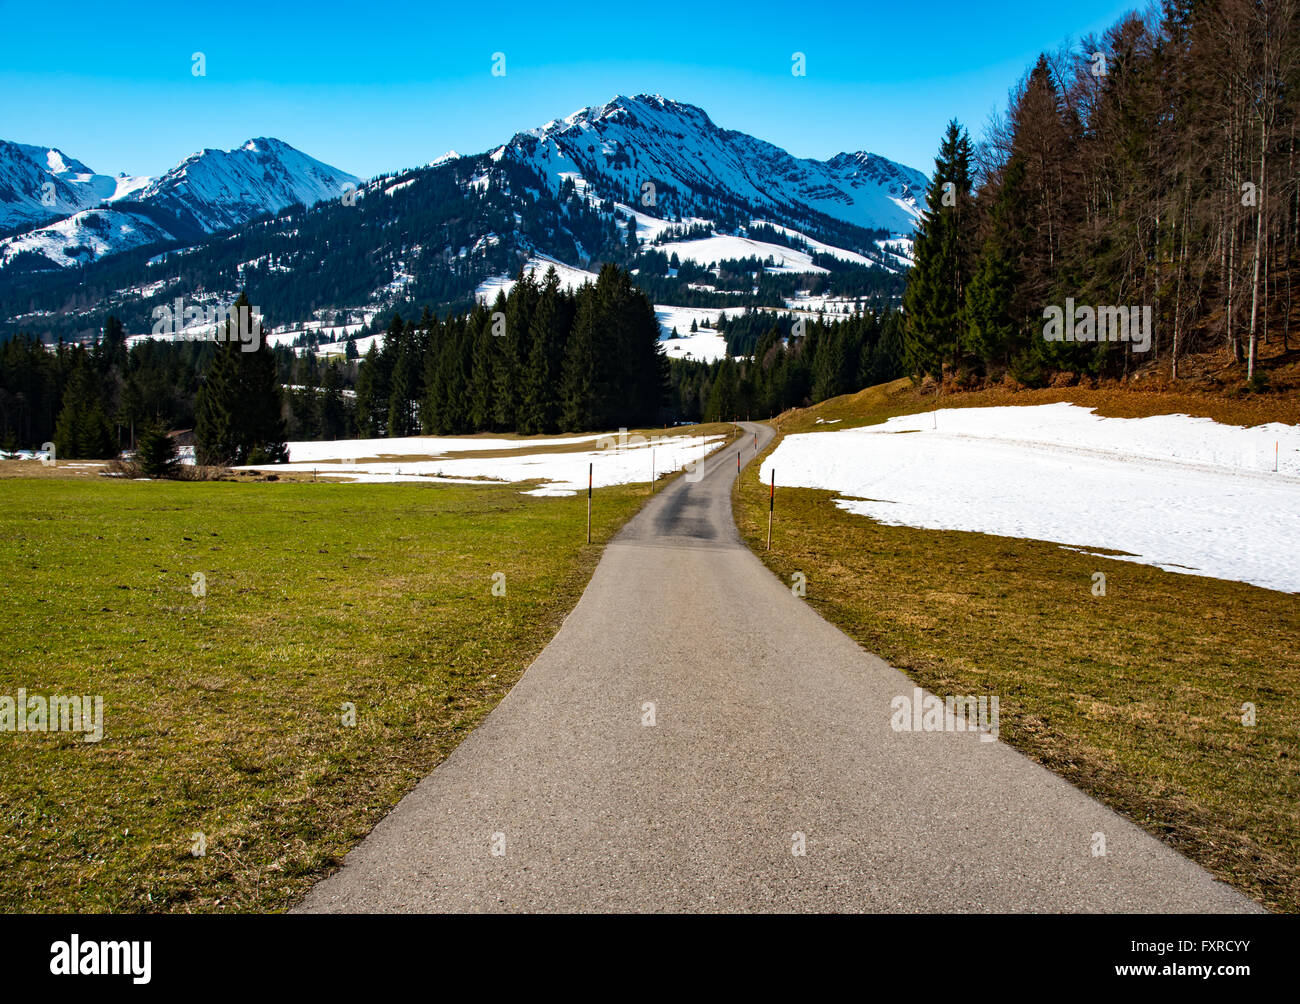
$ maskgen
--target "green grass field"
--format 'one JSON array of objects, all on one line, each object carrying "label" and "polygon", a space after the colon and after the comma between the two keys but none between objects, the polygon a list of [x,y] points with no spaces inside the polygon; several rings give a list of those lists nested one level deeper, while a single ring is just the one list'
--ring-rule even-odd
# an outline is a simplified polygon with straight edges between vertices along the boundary
[{"label": "green grass field", "polygon": [[[105,736],[98,744],[71,733],[0,733],[0,911],[256,911],[285,909],[332,866],[503,697],[577,601],[606,541],[647,496],[646,485],[597,490],[592,546],[585,543],[586,498],[528,498],[515,486],[170,483],[10,478],[0,480],[0,614],[4,628],[0,693],[103,695]],[[491,595],[496,572],[504,573],[505,597]],[[206,596],[193,596],[194,572],[206,579]],[[344,703],[355,706],[355,726],[344,725]]]},{"label": "green grass field", "polygon": [[[829,620],[936,694],[1000,694],[1002,739],[1110,806],[1275,911],[1300,912],[1300,597],[1233,582],[1165,572],[1154,567],[1087,556],[1046,543],[968,533],[885,526],[836,508],[832,491],[778,488],[772,550],[766,553],[767,493],[753,466],[737,485],[735,512],[743,538],[784,582],[797,570],[807,575],[807,599]],[[860,426],[921,409],[922,402],[903,382],[784,416],[779,427],[786,433],[811,431],[818,416]],[[1244,727],[1241,708],[1247,701],[1257,705],[1257,725]],[[1107,596],[1092,595],[1092,574],[1106,573]],[[1141,409],[1135,393],[1124,406]]]}]

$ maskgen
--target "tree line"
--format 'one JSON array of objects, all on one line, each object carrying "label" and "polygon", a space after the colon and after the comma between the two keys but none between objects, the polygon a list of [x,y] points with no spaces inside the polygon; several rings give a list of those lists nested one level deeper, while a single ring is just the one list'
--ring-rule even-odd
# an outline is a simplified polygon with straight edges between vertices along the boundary
[{"label": "tree line", "polygon": [[[1006,113],[995,118],[985,141],[977,146],[955,121],[943,139],[915,242],[915,261],[905,296],[905,353],[911,373],[965,377],[1010,376],[1033,386],[1062,371],[1121,377],[1146,361],[1159,361],[1175,379],[1187,354],[1219,348],[1256,385],[1259,343],[1278,338],[1288,350],[1300,220],[1296,127],[1300,112],[1300,23],[1296,0],[1164,0],[1158,11],[1128,15],[1099,38],[1086,37],[1073,49],[1042,56],[1012,91]],[[1045,339],[1045,312],[1069,299],[1081,305],[1144,305],[1152,308],[1154,335],[1149,353],[1121,340],[1058,341]]]},{"label": "tree line", "polygon": [[25,334],[0,342],[0,449],[11,451],[54,443],[57,456],[108,459],[137,448],[149,430],[192,430],[209,445],[208,460],[224,464],[281,455],[284,439],[343,438],[355,432],[355,416],[348,389],[355,379],[356,364],[297,355],[287,348],[262,346],[257,353],[241,353],[236,344],[202,340],[142,340],[128,346],[121,321],[111,314],[91,344],[46,343]]},{"label": "tree line", "polygon": [[[671,411],[683,421],[727,421],[737,418],[769,418],[791,408],[802,407],[904,376],[902,318],[897,311],[867,311],[839,319],[824,317],[811,319],[754,312],[722,323],[737,330],[727,334],[728,341],[741,334],[755,338],[751,352],[738,358],[731,355],[711,363],[673,359],[670,376]],[[762,333],[749,335],[759,325]]]},{"label": "tree line", "polygon": [[491,308],[481,303],[468,313],[440,319],[425,312],[417,323],[394,315],[380,349],[374,342],[361,363],[357,384],[357,419],[361,434],[371,436],[468,433],[490,431],[532,434],[658,424],[670,418],[664,408],[667,372],[652,304],[624,269],[606,263],[595,281],[573,291],[562,288],[554,267],[538,282],[532,273],[521,271],[509,293],[500,292]]}]

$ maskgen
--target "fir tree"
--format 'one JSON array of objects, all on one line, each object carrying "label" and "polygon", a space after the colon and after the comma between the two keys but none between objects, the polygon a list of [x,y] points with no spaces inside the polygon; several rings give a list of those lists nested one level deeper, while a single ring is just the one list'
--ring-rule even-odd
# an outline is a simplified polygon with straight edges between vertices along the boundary
[{"label": "fir tree", "polygon": [[150,422],[141,431],[136,457],[142,472],[147,476],[153,478],[170,478],[175,476],[179,467],[179,457],[175,440],[160,423]]},{"label": "fir tree", "polygon": [[196,402],[196,456],[200,464],[231,464],[279,462],[286,458],[285,430],[275,357],[268,345],[261,339],[255,351],[245,352],[236,334],[236,320],[244,309],[252,309],[242,293],[231,309],[224,338],[217,343]]},{"label": "fir tree", "polygon": [[904,305],[907,357],[913,372],[940,375],[944,365],[956,365],[959,360],[959,339],[964,331],[965,288],[968,283],[973,255],[975,217],[972,204],[971,147],[968,136],[955,120],[950,122],[935,164],[935,172],[927,193],[927,207],[918,225],[914,240],[914,265],[909,273]]},{"label": "fir tree", "polygon": [[53,440],[58,456],[69,458],[104,459],[114,457],[117,452],[111,429],[107,420],[94,377],[84,353],[78,350],[78,363],[63,393],[63,404],[55,427]]}]

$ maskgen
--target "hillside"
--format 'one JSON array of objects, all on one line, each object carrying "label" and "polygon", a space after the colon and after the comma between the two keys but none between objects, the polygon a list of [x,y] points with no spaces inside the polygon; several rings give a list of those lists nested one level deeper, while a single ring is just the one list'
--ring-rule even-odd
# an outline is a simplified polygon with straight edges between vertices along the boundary
[{"label": "hillside", "polygon": [[76,338],[89,336],[111,309],[133,334],[148,333],[152,308],[182,297],[201,306],[230,300],[242,289],[275,325],[302,333],[340,318],[363,323],[394,310],[459,309],[540,259],[594,274],[605,261],[627,266],[658,305],[697,309],[789,306],[798,296],[821,296],[841,309],[860,309],[871,296],[897,302],[926,176],[868,152],[854,151],[823,161],[801,159],[757,138],[716,126],[700,108],[644,95],[586,108],[475,156],[448,154],[423,167],[369,180],[352,199],[330,198],[348,178],[273,140],[256,139],[237,151],[198,153],[116,209],[136,216],[118,220],[95,208],[0,243],[0,328],[0,335],[22,331]]}]

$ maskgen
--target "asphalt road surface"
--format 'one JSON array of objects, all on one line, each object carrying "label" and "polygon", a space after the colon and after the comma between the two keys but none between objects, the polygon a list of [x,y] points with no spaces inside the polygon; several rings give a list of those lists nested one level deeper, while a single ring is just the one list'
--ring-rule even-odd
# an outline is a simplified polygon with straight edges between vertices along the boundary
[{"label": "asphalt road surface", "polygon": [[1259,907],[1154,838],[999,741],[966,731],[894,731],[891,700],[913,694],[913,682],[828,624],[740,543],[729,504],[738,449],[747,463],[773,434],[766,426],[745,424],[750,435],[708,459],[698,483],[679,479],[656,496],[607,548],[584,594],[562,628],[501,704],[348,855],[342,869],[312,888],[300,911],[924,911],[1252,911]]}]

